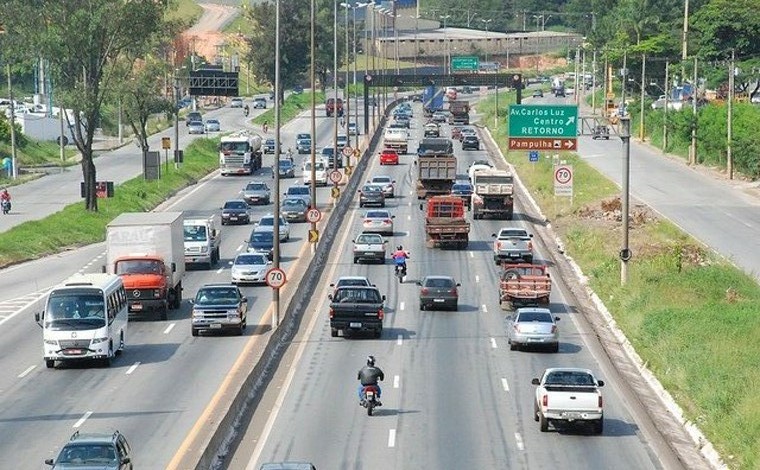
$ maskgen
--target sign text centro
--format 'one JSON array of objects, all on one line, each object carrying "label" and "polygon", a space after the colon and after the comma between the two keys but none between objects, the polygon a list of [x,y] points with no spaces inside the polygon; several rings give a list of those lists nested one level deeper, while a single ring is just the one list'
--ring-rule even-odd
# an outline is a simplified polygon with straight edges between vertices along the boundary
[{"label": "sign text centro", "polygon": [[511,105],[509,111],[509,137],[544,138],[556,137],[577,139],[577,121],[578,109],[576,105]]}]

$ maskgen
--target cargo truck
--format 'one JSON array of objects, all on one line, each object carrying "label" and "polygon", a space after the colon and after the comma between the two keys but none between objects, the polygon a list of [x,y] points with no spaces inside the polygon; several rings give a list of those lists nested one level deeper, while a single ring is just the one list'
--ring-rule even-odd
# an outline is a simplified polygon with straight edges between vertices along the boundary
[{"label": "cargo truck", "polygon": [[245,131],[241,131],[230,135],[222,137],[219,146],[219,159],[220,171],[223,176],[240,174],[251,175],[262,167],[262,139],[259,135]]},{"label": "cargo truck", "polygon": [[457,176],[457,161],[454,155],[452,140],[445,138],[423,138],[418,147],[418,157],[416,163],[418,171],[417,192],[418,199],[424,199],[429,195],[440,195],[449,194],[452,186]]},{"label": "cargo truck", "polygon": [[434,86],[428,86],[423,93],[423,103],[424,115],[429,118],[435,111],[443,110],[444,98],[444,91],[438,89]]},{"label": "cargo truck", "polygon": [[469,102],[465,101],[457,100],[459,101],[449,101],[449,110],[450,114],[448,120],[449,124],[454,125],[470,125],[469,113],[470,107]]},{"label": "cargo truck", "polygon": [[400,154],[404,154],[408,153],[408,130],[401,128],[387,128],[384,132],[384,147],[394,149]]},{"label": "cargo truck", "polygon": [[183,223],[184,235],[184,252],[186,264],[203,264],[210,270],[219,259],[221,238],[221,233],[216,227],[215,220],[213,216],[205,218],[189,219],[185,219]]},{"label": "cargo truck", "polygon": [[474,219],[482,219],[487,217],[512,220],[514,203],[513,199],[514,183],[512,172],[493,169],[490,168],[485,170],[478,170],[473,173],[473,184],[472,207]]},{"label": "cargo truck", "polygon": [[430,248],[434,247],[463,249],[467,248],[470,225],[465,218],[465,205],[460,196],[433,196],[427,202],[427,207],[425,223],[426,239],[426,246]]},{"label": "cargo truck", "polygon": [[106,264],[104,272],[121,276],[127,295],[129,315],[147,314],[155,312],[161,320],[167,320],[168,309],[179,309],[182,298],[182,279],[185,272],[185,268],[182,212],[151,212],[147,213],[123,213],[106,226]]}]

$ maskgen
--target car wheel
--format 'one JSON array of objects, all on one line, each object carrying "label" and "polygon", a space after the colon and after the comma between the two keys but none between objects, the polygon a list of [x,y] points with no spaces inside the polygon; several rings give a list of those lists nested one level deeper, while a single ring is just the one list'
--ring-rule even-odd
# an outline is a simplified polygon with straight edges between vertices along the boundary
[{"label": "car wheel", "polygon": [[331,337],[338,337],[338,329],[336,328],[331,328]]},{"label": "car wheel", "polygon": [[46,369],[47,368],[54,368],[55,364],[55,360],[45,360]]},{"label": "car wheel", "polygon": [[199,336],[199,330],[195,328],[191,328],[191,333],[193,337],[195,337]]},{"label": "car wheel", "polygon": [[510,348],[511,351],[514,351],[519,349],[518,344],[513,342],[511,341],[512,340],[508,341]]},{"label": "car wheel", "polygon": [[426,308],[425,304],[421,302],[419,307],[420,311],[425,311],[426,309]]},{"label": "car wheel", "polygon": [[556,353],[560,352],[559,351],[559,343],[557,343],[553,345],[551,349],[551,352]]},{"label": "car wheel", "polygon": [[533,413],[534,421],[538,422],[539,420],[539,412],[537,404],[535,400],[534,399],[533,408],[534,412]]},{"label": "car wheel", "polygon": [[595,434],[601,434],[603,433],[604,423],[603,418],[601,418],[593,422],[593,430]]},{"label": "car wheel", "polygon": [[549,422],[547,418],[545,418],[539,411],[538,416],[539,416],[540,430],[542,432],[547,432],[548,430]]},{"label": "car wheel", "polygon": [[359,262],[359,258],[353,258],[353,264],[358,264]]}]

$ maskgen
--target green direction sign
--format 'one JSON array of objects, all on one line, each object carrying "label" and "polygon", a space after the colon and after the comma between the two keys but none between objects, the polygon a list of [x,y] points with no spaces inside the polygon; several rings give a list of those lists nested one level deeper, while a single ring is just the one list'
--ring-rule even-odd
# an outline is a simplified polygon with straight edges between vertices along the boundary
[{"label": "green direction sign", "polygon": [[453,57],[451,61],[451,71],[479,71],[479,58],[476,56],[461,56],[459,57]]},{"label": "green direction sign", "polygon": [[510,138],[554,138],[577,139],[578,105],[510,105],[509,110],[509,126],[508,133]]}]

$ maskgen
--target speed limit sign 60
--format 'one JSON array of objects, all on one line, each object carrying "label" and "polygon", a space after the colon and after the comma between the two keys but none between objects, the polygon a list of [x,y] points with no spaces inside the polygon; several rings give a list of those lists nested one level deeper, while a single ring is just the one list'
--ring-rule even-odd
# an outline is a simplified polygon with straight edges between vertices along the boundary
[{"label": "speed limit sign 60", "polygon": [[316,223],[320,221],[321,217],[321,211],[315,208],[312,208],[307,211],[307,213],[306,217],[308,222],[312,223]]},{"label": "speed limit sign 60", "polygon": [[276,289],[282,287],[286,282],[286,276],[285,272],[281,269],[277,268],[272,268],[267,272],[266,277],[266,283],[272,288]]}]

